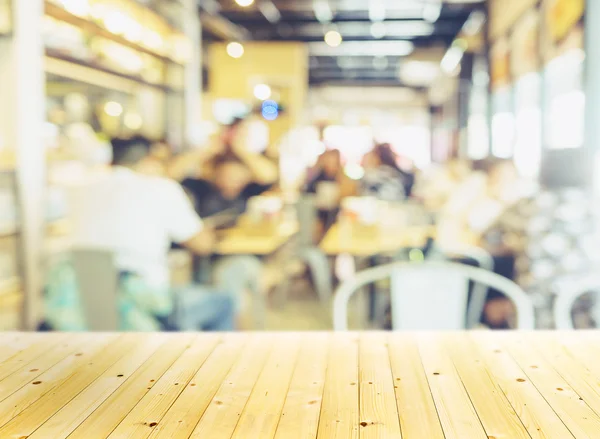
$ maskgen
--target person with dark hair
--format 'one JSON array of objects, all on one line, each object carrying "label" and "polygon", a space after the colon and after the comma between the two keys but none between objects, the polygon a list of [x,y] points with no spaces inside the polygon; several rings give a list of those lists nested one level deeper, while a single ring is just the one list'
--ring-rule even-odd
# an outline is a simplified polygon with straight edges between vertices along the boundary
[{"label": "person with dark hair", "polygon": [[188,178],[182,181],[182,185],[193,196],[198,214],[204,217],[215,215],[224,211],[240,215],[244,213],[249,199],[267,192],[275,182],[268,179],[257,178],[257,174],[250,163],[259,158],[243,159],[244,155],[230,153],[214,156],[207,165],[212,169],[212,179]]},{"label": "person with dark hair", "polygon": [[[147,331],[177,328],[185,330],[233,330],[234,304],[231,296],[214,292],[210,288],[194,286],[184,291],[171,291],[167,256],[172,242],[178,243],[196,254],[209,254],[215,241],[213,232],[205,227],[180,185],[170,180],[141,173],[151,149],[151,142],[142,136],[113,140],[113,167],[107,174],[74,189],[71,194],[69,214],[72,226],[73,248],[107,250],[113,253],[119,276],[119,308],[122,330]],[[76,288],[63,288],[59,285],[50,285],[46,299],[46,321],[53,328],[59,330],[86,329],[77,306]],[[71,267],[62,265],[59,269],[61,276],[50,279],[74,279]]]},{"label": "person with dark hair", "polygon": [[414,185],[415,179],[414,175],[407,172],[401,169],[398,164],[398,157],[389,144],[379,144],[372,151],[365,155],[363,162],[365,174],[361,182],[361,195],[374,196],[379,199],[386,201],[401,201],[407,198],[410,194]]}]

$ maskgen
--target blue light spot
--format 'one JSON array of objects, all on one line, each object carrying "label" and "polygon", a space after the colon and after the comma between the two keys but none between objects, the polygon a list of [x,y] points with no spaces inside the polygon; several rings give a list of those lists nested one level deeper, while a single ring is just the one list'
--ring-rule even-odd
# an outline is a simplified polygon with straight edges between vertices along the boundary
[{"label": "blue light spot", "polygon": [[262,114],[263,118],[267,120],[272,121],[277,119],[279,115],[279,107],[276,101],[270,100],[265,100],[262,104]]}]

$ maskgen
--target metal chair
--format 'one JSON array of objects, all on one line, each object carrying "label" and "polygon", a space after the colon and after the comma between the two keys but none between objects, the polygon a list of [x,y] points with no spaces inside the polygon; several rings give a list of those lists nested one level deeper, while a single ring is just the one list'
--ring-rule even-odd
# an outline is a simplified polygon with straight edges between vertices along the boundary
[{"label": "metal chair", "polygon": [[317,219],[317,213],[313,196],[304,195],[299,200],[297,206],[297,211],[299,226],[298,247],[297,257],[303,261],[308,267],[311,273],[314,283],[316,291],[321,301],[326,302],[332,297],[332,281],[331,270],[328,258],[313,242],[313,235]]},{"label": "metal chair", "polygon": [[[354,292],[366,285],[391,277],[392,311],[392,321],[394,330],[455,330],[466,329],[465,311],[467,307],[468,292],[466,286],[467,280],[472,280],[496,289],[502,292],[515,304],[517,311],[517,328],[526,330],[534,328],[534,308],[528,297],[518,285],[508,279],[489,271],[456,263],[430,261],[421,263],[409,263],[403,262],[376,267],[359,273],[352,279],[342,284],[335,294],[333,319],[335,331],[347,330],[347,304]],[[463,292],[457,291],[457,286],[464,285]],[[413,290],[420,289],[420,294]]]},{"label": "metal chair", "polygon": [[[490,253],[481,248],[472,246],[462,246],[445,246],[441,249],[445,256],[457,256],[469,259],[475,261],[478,267],[490,272],[494,272],[494,260]],[[469,301],[466,320],[467,328],[475,328],[479,323],[484,310],[487,294],[489,287],[482,283],[476,282],[473,287],[471,297]]]},{"label": "metal chair", "polygon": [[[572,313],[573,307],[578,299],[591,292],[600,291],[600,277],[596,276],[583,279],[578,282],[572,282],[559,293],[554,303],[554,317],[557,330],[571,330],[575,329],[573,324]],[[597,326],[600,322],[599,308],[597,304],[594,310],[594,316]]]},{"label": "metal chair", "polygon": [[72,254],[72,261],[76,276],[85,320],[90,331],[101,331],[108,332],[117,331],[119,327],[119,316],[117,307],[118,285],[118,273],[112,252],[104,250],[80,249],[73,249]]}]

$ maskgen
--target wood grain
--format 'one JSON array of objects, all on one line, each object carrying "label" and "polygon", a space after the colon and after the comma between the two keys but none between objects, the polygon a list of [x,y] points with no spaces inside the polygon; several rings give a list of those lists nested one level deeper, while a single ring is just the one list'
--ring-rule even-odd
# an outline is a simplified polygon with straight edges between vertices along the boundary
[{"label": "wood grain", "polygon": [[232,437],[236,439],[264,439],[273,437],[277,428],[297,358],[300,337],[296,335],[282,335],[277,340],[247,403]]},{"label": "wood grain", "polygon": [[401,439],[399,416],[395,401],[394,384],[390,366],[386,339],[384,334],[368,334],[360,339],[359,362],[360,366],[359,373],[360,431],[360,439],[376,439],[382,437],[393,439]]},{"label": "wood grain", "polygon": [[388,337],[389,343],[389,352],[392,374],[395,385],[395,393],[402,434],[407,438],[415,438],[422,437],[430,439],[441,439],[445,438],[423,366],[415,339],[410,334],[396,334]]},{"label": "wood grain", "polygon": [[447,439],[489,439],[471,402],[460,377],[444,348],[441,339],[433,334],[419,334],[417,338],[422,361],[443,429]]},{"label": "wood grain", "polygon": [[48,439],[164,438],[185,439],[453,439],[597,439],[600,428],[600,332],[517,333],[491,331],[466,333],[375,333],[121,334],[0,334],[0,439]]},{"label": "wood grain", "polygon": [[[574,437],[535,386],[529,381],[525,379],[525,373],[505,349],[501,343],[503,334],[485,333],[474,333],[469,336],[474,340],[474,344],[484,360],[490,375],[498,385],[509,401],[533,439],[566,439]],[[536,363],[528,367],[538,367]]]},{"label": "wood grain", "polygon": [[311,439],[316,437],[322,404],[327,364],[327,354],[329,346],[329,336],[314,335],[305,337],[300,351],[298,363],[287,395],[282,414],[275,437],[277,439]]},{"label": "wood grain", "polygon": [[359,339],[358,335],[336,334],[332,337],[328,359],[328,365],[318,432],[318,437],[357,439],[359,435],[359,412],[358,361],[358,347]]}]

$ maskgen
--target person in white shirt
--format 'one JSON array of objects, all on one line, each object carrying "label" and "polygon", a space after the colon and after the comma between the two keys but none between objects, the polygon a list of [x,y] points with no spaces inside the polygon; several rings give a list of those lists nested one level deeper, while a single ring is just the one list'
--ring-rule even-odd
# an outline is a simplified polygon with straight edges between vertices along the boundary
[{"label": "person in white shirt", "polygon": [[[73,248],[109,250],[114,253],[117,268],[120,273],[119,306],[122,330],[149,330],[172,329],[195,330],[233,330],[234,306],[232,297],[226,294],[211,292],[209,288],[198,285],[177,294],[170,289],[170,278],[167,257],[172,242],[180,244],[197,254],[203,255],[210,254],[215,241],[213,232],[204,227],[183,189],[174,181],[141,173],[151,148],[151,142],[141,136],[128,139],[113,139],[113,166],[109,172],[72,190],[70,197],[70,217],[73,225]],[[52,327],[64,326],[65,322],[53,321],[52,312],[47,312],[47,319]],[[172,319],[177,303],[183,301],[179,307],[185,310]],[[46,310],[53,310],[51,302]],[[55,314],[65,317],[65,312]],[[74,325],[66,324],[70,330]]]}]

